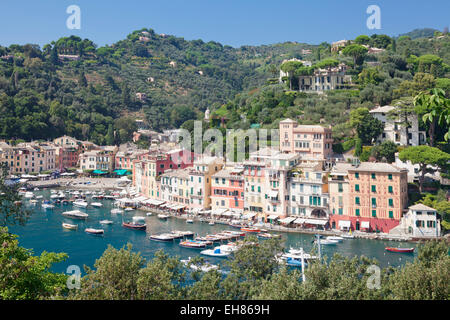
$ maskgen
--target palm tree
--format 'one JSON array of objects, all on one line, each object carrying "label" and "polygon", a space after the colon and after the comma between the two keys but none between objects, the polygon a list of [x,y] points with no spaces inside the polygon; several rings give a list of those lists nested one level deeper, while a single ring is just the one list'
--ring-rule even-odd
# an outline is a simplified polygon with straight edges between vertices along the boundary
[{"label": "palm tree", "polygon": [[[445,91],[437,88],[433,88],[428,91],[422,92],[417,95],[414,99],[414,105],[416,108],[416,113],[422,114],[422,118],[425,123],[429,123],[428,131],[430,139],[430,146],[434,146],[435,142],[434,140],[434,136],[436,124],[443,126],[450,126],[450,105],[449,100],[445,96]],[[445,140],[448,141],[449,137],[450,129],[445,135]]]}]

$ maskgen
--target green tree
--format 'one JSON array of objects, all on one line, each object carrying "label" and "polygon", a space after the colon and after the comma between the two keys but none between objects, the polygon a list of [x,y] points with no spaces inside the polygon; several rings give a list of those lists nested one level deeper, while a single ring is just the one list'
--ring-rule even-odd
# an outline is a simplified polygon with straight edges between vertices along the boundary
[{"label": "green tree", "polygon": [[366,55],[368,51],[368,49],[363,46],[356,44],[352,44],[348,46],[347,46],[342,50],[343,54],[347,56],[351,56],[353,58],[353,62],[355,67],[362,64]]},{"label": "green tree", "polygon": [[106,138],[106,144],[110,146],[113,145],[115,140],[114,135],[113,125],[111,124],[109,124],[107,133]]},{"label": "green tree", "polygon": [[450,100],[445,97],[445,92],[441,89],[434,88],[426,92],[422,92],[414,98],[414,105],[416,108],[416,113],[422,116],[423,121],[429,125],[429,131],[430,145],[434,147],[435,141],[434,137],[436,124],[446,128],[447,132],[444,137],[446,141],[449,139],[450,129]]},{"label": "green tree", "polygon": [[426,172],[432,172],[436,171],[432,166],[437,166],[443,168],[448,166],[448,161],[450,161],[450,154],[442,151],[440,149],[428,146],[423,145],[421,146],[415,146],[406,148],[402,150],[399,154],[399,159],[403,161],[409,160],[413,164],[418,164],[420,173],[419,180],[419,187],[421,194],[423,191],[423,184]]},{"label": "green tree", "polygon": [[418,256],[412,263],[408,262],[401,268],[397,270],[390,276],[388,285],[389,291],[388,299],[413,300],[448,300],[450,296],[450,288],[448,284],[450,283],[450,257],[448,254],[449,247],[445,240],[440,241],[428,241],[419,247]]},{"label": "green tree", "polygon": [[8,183],[7,178],[9,174],[9,166],[5,163],[0,163],[0,226],[14,225],[16,224],[25,225],[31,214],[31,212],[22,206],[22,198],[18,192],[20,185],[12,182]]},{"label": "green tree", "polygon": [[286,61],[288,62],[284,62],[280,67],[280,69],[284,72],[288,74],[290,91],[293,87],[294,74],[295,70],[303,66],[303,64],[299,61]]},{"label": "green tree", "polygon": [[384,129],[384,124],[380,121],[372,116],[367,108],[362,107],[355,109],[350,112],[350,124],[356,131],[358,136],[362,141],[363,144],[368,144],[372,143],[372,140],[376,139],[380,136]]},{"label": "green tree", "polygon": [[101,257],[97,259],[94,265],[95,270],[85,266],[86,275],[81,280],[81,287],[79,290],[70,292],[69,299],[94,300],[133,300],[138,298],[137,282],[139,278],[139,273],[145,262],[139,253],[133,253],[131,244],[125,246],[118,250],[109,245]]},{"label": "green tree", "polygon": [[0,299],[5,300],[27,300],[50,299],[57,296],[65,294],[67,290],[66,286],[67,276],[61,273],[56,273],[49,271],[53,264],[64,261],[68,256],[63,253],[42,252],[40,256],[33,256],[32,250],[23,248],[18,245],[17,236],[9,233],[7,228],[0,227],[0,265]]},{"label": "green tree", "polygon": [[381,144],[374,146],[371,150],[371,156],[375,157],[378,161],[382,161],[383,160],[389,163],[391,163],[395,162],[395,154],[397,151],[397,145],[393,142],[389,140],[384,140]]}]

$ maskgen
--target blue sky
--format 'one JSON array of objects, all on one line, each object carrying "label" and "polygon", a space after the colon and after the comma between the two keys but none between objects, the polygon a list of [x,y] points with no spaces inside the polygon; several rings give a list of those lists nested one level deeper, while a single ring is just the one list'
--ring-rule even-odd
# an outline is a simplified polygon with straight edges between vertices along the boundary
[{"label": "blue sky", "polygon": [[[270,44],[287,41],[293,41],[317,44],[323,41],[331,42],[343,39],[352,39],[361,34],[385,33],[392,36],[407,32],[417,28],[432,27],[440,30],[449,25],[450,0],[371,0],[347,0],[343,1],[333,0],[169,0],[162,1],[146,0],[111,1],[97,0],[60,0],[8,1],[2,0],[0,4],[0,45],[33,43],[43,45],[64,36],[75,35],[92,40],[100,46],[113,43],[124,38],[135,29],[152,28],[158,33],[172,34],[189,40],[200,39],[207,41],[213,40],[236,47],[247,44],[252,45]],[[73,3],[81,8],[81,30],[70,30],[66,28],[67,13],[66,8]],[[374,4],[381,8],[381,30],[369,30],[366,26],[366,21],[369,16],[366,12],[367,6]]]}]

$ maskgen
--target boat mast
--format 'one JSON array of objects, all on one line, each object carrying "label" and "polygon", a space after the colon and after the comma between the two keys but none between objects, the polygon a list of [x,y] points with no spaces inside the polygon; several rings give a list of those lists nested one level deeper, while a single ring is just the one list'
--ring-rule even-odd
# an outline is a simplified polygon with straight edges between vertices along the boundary
[{"label": "boat mast", "polygon": [[305,283],[305,270],[304,255],[304,251],[302,246],[300,249],[301,258],[302,274],[302,282]]},{"label": "boat mast", "polygon": [[321,261],[321,250],[320,239],[320,235],[318,234],[316,235],[317,239],[318,251],[319,261]]}]

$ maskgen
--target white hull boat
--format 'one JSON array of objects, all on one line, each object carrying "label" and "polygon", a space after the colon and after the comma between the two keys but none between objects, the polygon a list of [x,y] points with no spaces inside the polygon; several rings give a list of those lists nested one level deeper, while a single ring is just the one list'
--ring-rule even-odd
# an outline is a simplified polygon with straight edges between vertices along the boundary
[{"label": "white hull boat", "polygon": [[102,220],[101,219],[100,224],[103,224],[108,225],[113,224],[113,221],[109,220]]},{"label": "white hull boat", "polygon": [[62,227],[66,229],[73,230],[77,230],[78,226],[78,225],[71,224],[67,223],[62,223]]},{"label": "white hull boat", "polygon": [[88,202],[84,201],[74,201],[73,204],[73,206],[85,208],[88,206]]},{"label": "white hull boat", "polygon": [[96,202],[94,202],[90,204],[94,207],[102,207],[103,206],[102,203]]},{"label": "white hull boat", "polygon": [[327,235],[326,240],[335,240],[339,242],[341,242],[345,239],[343,237],[337,236],[328,236]]}]

